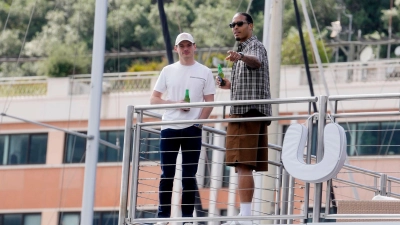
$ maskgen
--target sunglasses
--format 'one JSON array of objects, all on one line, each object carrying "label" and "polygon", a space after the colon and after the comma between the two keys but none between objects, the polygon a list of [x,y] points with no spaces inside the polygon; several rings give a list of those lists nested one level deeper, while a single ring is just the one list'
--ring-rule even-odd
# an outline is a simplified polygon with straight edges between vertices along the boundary
[{"label": "sunglasses", "polygon": [[232,28],[233,28],[237,25],[239,27],[243,26],[244,23],[251,24],[245,21],[240,21],[238,22],[234,22],[229,24],[229,27]]}]

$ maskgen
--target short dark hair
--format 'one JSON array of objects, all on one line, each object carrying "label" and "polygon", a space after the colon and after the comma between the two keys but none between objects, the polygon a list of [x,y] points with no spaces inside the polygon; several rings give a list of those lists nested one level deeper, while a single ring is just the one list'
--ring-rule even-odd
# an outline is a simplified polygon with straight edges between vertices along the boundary
[{"label": "short dark hair", "polygon": [[249,14],[245,12],[237,12],[239,13],[235,13],[246,17],[246,21],[249,23],[253,24],[253,20],[250,14]]}]

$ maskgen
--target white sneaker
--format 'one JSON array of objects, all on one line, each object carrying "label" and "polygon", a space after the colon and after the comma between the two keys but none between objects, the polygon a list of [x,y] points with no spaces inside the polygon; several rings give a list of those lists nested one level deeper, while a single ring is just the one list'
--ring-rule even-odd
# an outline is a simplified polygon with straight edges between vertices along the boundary
[{"label": "white sneaker", "polygon": [[156,225],[167,225],[169,223],[167,222],[157,222]]},{"label": "white sneaker", "polygon": [[[244,221],[238,220],[236,221],[228,221],[224,223],[220,224],[223,225],[250,225],[257,224],[252,222],[254,221],[248,220]],[[241,216],[240,212],[238,216]]]}]

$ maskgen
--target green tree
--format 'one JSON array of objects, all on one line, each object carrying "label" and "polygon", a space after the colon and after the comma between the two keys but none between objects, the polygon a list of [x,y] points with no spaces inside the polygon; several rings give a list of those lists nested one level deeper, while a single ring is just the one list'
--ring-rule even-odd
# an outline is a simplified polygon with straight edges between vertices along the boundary
[{"label": "green tree", "polygon": [[[298,30],[292,27],[288,33],[287,37],[283,40],[282,47],[282,59],[281,63],[286,65],[304,64],[304,60],[300,43],[300,39],[299,37]],[[324,48],[324,42],[318,39],[316,42],[319,54],[323,63],[329,62],[332,51],[330,48],[325,47],[327,54],[325,55]],[[306,47],[308,60],[310,64],[316,63],[308,33],[303,33],[304,38]],[[317,34],[313,31],[315,38]]]}]

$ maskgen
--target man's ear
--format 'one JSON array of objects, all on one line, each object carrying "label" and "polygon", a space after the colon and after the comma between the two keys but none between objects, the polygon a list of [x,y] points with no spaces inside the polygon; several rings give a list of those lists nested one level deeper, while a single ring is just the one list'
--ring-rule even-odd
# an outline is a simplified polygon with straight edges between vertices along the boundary
[{"label": "man's ear", "polygon": [[177,45],[174,46],[174,51],[177,52]]}]

